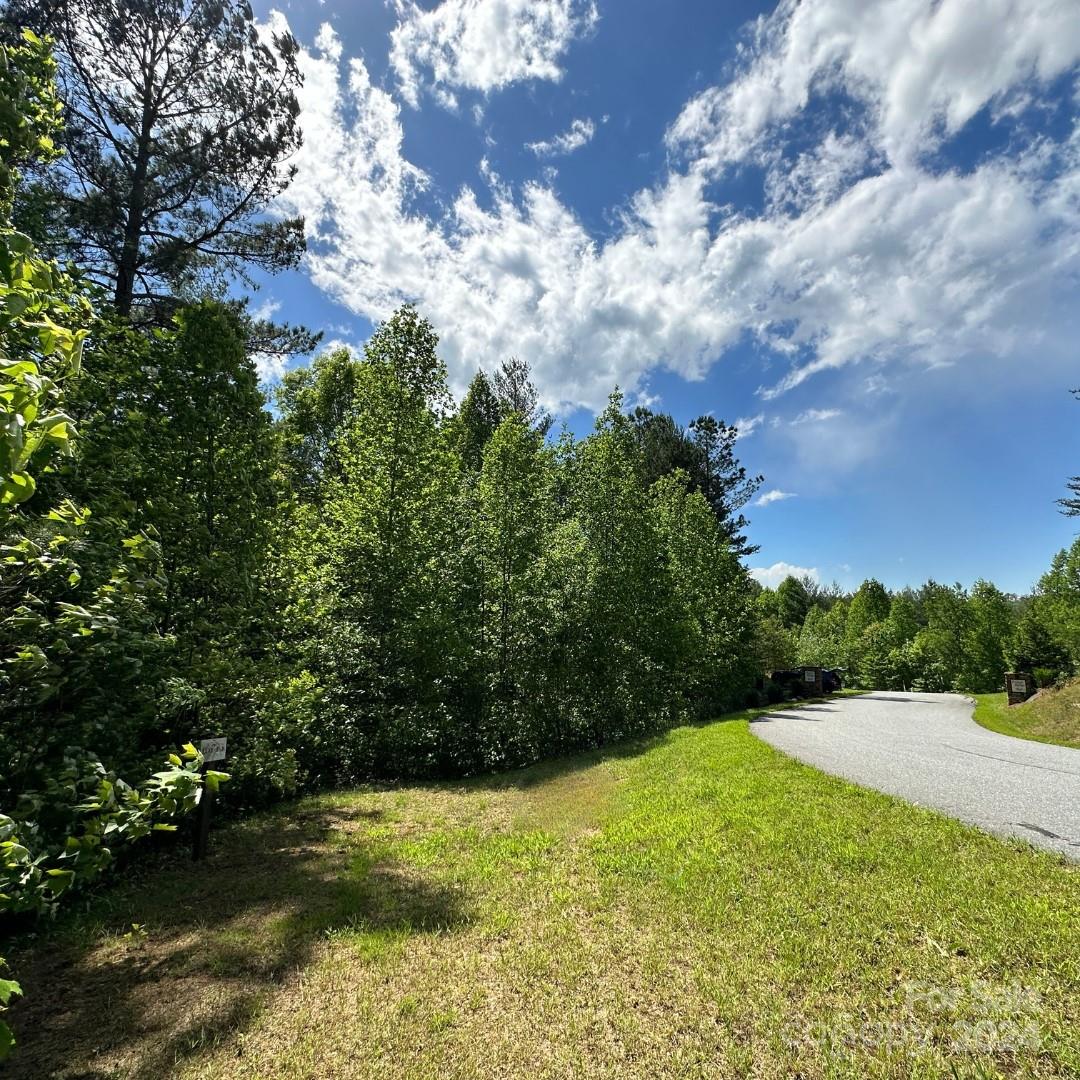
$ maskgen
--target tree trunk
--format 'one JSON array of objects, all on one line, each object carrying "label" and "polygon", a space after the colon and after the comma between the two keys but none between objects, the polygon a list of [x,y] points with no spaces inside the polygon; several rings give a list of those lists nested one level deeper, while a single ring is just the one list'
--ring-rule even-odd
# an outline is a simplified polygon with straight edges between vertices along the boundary
[{"label": "tree trunk", "polygon": [[123,243],[117,269],[114,304],[118,313],[125,317],[129,316],[132,308],[136,273],[139,265],[140,241],[144,220],[147,176],[149,168],[152,132],[155,115],[152,103],[153,87],[153,69],[147,71],[144,78],[142,120],[137,148],[135,166],[133,171],[127,217],[125,223]]}]

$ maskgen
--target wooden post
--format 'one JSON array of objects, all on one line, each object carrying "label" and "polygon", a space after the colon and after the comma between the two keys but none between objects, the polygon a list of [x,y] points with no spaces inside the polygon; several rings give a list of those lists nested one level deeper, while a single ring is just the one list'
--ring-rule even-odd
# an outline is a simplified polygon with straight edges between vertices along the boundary
[{"label": "wooden post", "polygon": [[[207,787],[204,780],[194,823],[193,861],[201,861],[207,854],[214,792]],[[206,768],[205,762],[202,770],[205,775]]]},{"label": "wooden post", "polygon": [[209,765],[225,762],[227,746],[225,737],[202,740],[199,745],[200,752],[203,756],[202,773],[204,778],[194,823],[193,850],[193,861],[201,861],[207,854],[213,802],[215,793],[205,783],[205,774]]}]

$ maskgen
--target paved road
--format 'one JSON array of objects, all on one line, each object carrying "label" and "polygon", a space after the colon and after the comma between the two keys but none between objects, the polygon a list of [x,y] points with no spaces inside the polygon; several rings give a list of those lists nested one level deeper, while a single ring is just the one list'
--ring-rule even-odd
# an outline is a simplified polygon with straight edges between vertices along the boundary
[{"label": "paved road", "polygon": [[774,747],[824,771],[941,811],[994,833],[1019,836],[1039,846],[1080,861],[1080,750],[1010,738],[984,729],[971,720],[972,704],[959,694],[876,692],[857,697],[840,698],[762,717],[752,724],[752,731]]}]

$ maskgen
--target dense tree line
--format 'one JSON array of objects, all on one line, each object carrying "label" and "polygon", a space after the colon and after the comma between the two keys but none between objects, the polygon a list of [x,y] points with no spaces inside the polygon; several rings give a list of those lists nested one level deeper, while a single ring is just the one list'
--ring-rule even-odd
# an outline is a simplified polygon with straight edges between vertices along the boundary
[{"label": "dense tree line", "polygon": [[[53,814],[57,778],[74,770],[69,792],[149,777],[164,754],[200,735],[229,736],[232,805],[250,804],[313,786],[377,776],[450,775],[510,765],[654,730],[741,703],[758,667],[753,585],[738,556],[748,549],[741,510],[758,485],[734,457],[735,429],[706,416],[684,431],[668,417],[625,410],[617,392],[586,439],[555,435],[524,364],[513,359],[477,377],[459,405],[451,399],[433,328],[413,308],[403,308],[374,334],[361,356],[332,352],[285,376],[271,411],[252,359],[269,334],[215,286],[243,261],[261,266],[268,251],[288,266],[303,236],[298,222],[268,232],[258,213],[289,176],[281,161],[296,143],[294,42],[259,40],[245,3],[129,3],[8,5],[4,57],[13,78],[23,64],[35,77],[10,92],[14,127],[38,132],[24,152],[14,137],[5,144],[5,230],[16,261],[34,251],[41,296],[3,325],[5,410],[14,448],[8,464],[0,590],[0,803],[25,834],[32,821],[59,843],[81,819],[71,797]],[[58,68],[38,37],[19,38],[13,17],[55,33]],[[182,147],[197,127],[200,152],[188,161]],[[48,253],[75,260],[63,274]]]},{"label": "dense tree line", "polygon": [[752,586],[721,518],[682,469],[651,478],[634,424],[616,393],[587,438],[545,438],[550,426],[523,364],[510,360],[492,377],[479,373],[458,409],[451,402],[433,328],[410,307],[379,328],[358,358],[339,350],[285,376],[277,396],[283,489],[297,494],[279,507],[273,557],[282,631],[275,650],[278,697],[270,724],[254,721],[282,760],[278,776],[289,784],[348,780],[365,775],[435,775],[523,764],[547,755],[644,733],[741,702],[755,674]]},{"label": "dense tree line", "polygon": [[1030,596],[1008,596],[991,583],[980,579],[969,589],[932,582],[890,593],[877,580],[867,580],[851,595],[835,587],[823,588],[811,579],[789,577],[775,590],[762,590],[757,599],[764,639],[770,643],[769,667],[781,668],[798,663],[845,669],[850,685],[867,689],[986,692],[1000,690],[1007,670],[1030,671],[1040,686],[1050,685],[1080,670],[1080,540],[1058,553]]}]

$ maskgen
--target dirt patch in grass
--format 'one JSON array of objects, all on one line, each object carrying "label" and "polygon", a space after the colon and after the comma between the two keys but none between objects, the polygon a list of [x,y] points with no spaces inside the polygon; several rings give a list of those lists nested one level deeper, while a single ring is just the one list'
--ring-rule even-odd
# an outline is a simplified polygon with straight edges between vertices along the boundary
[{"label": "dirt patch in grass", "polygon": [[679,730],[659,739],[468,783],[351,792],[310,800],[220,833],[206,866],[161,862],[12,956],[28,995],[11,1017],[22,1039],[9,1074],[21,1077],[377,1078],[434,1077],[923,1077],[1068,1076],[1080,1074],[1080,868],[816,772],[771,751],[737,722]]},{"label": "dirt patch in grass", "polygon": [[216,835],[210,858],[196,866],[175,856],[141,868],[138,878],[100,896],[84,917],[69,916],[36,946],[22,947],[11,956],[26,997],[10,1014],[20,1042],[4,1074],[25,1078],[122,1076],[156,1078],[172,1075],[186,1058],[237,1040],[274,997],[296,987],[306,971],[324,961],[334,931],[366,926],[374,933],[427,934],[453,931],[470,920],[459,891],[430,882],[410,867],[382,859],[347,840],[362,825],[371,830],[381,815],[346,802],[333,808],[315,807],[264,817],[257,824],[237,825]]}]

